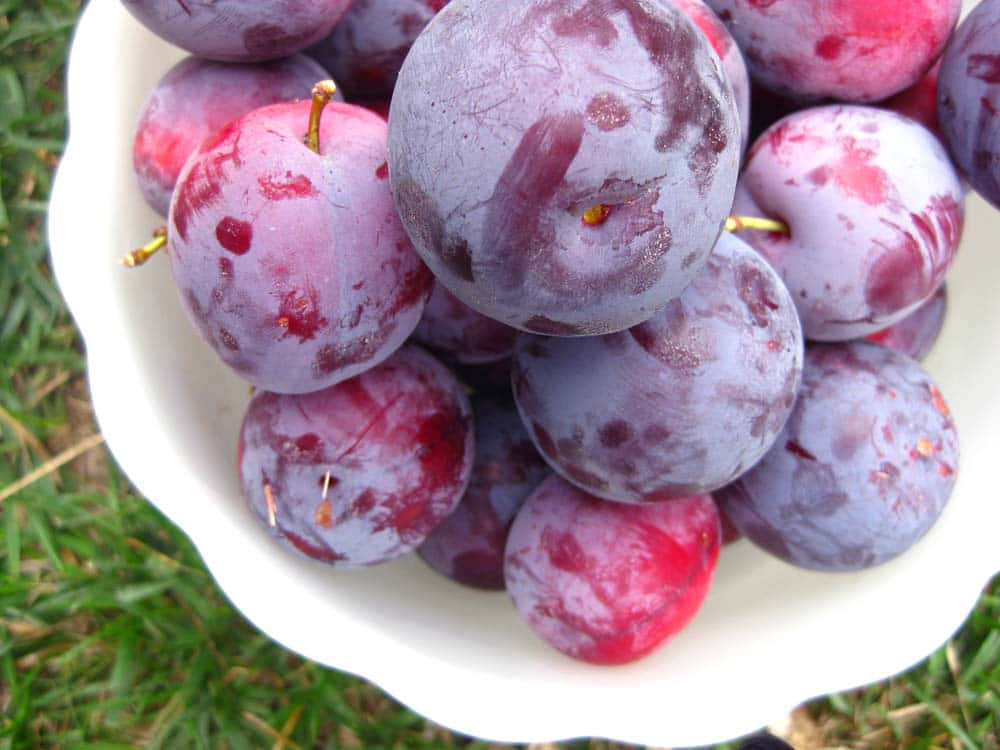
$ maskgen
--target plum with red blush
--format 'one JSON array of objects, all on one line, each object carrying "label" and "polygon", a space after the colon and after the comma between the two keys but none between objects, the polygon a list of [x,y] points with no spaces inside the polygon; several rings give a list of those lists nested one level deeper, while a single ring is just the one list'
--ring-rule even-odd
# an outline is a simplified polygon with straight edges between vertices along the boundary
[{"label": "plum with red blush", "polygon": [[716,507],[710,495],[697,495],[655,505],[640,506],[609,502],[590,495],[553,474],[530,495],[516,516],[508,538],[504,571],[507,589],[519,614],[537,635],[567,656],[597,664],[624,664],[648,654],[685,626],[698,611],[711,583],[720,550],[720,523]]},{"label": "plum with red blush", "polygon": [[839,101],[865,103],[885,99],[916,83],[942,52],[958,18],[962,0],[706,0],[730,30],[743,52],[752,78],[769,89],[800,99],[835,99]]},{"label": "plum with red blush", "polygon": [[250,402],[240,431],[238,464],[243,494],[257,520],[284,546],[307,557],[341,568],[354,568],[383,562],[413,551],[457,505],[467,485],[473,464],[474,446],[471,406],[460,383],[435,358],[416,347],[405,347],[379,365],[327,389],[306,394],[277,394],[258,390]]},{"label": "plum with red blush", "polygon": [[148,204],[163,217],[167,215],[173,190],[184,163],[203,141],[232,120],[256,108],[275,103],[309,98],[313,84],[330,76],[318,63],[303,54],[278,60],[251,64],[222,63],[194,57],[185,58],[170,69],[151,90],[140,113],[133,142],[133,163],[140,189]]},{"label": "plum with red blush", "polygon": [[260,108],[232,122],[202,144],[180,175],[172,200],[167,231],[171,268],[185,311],[222,360],[249,383],[268,391],[299,393],[318,390],[355,375],[385,359],[404,343],[418,322],[434,279],[413,250],[400,222],[388,187],[384,120],[360,107],[329,101],[316,125],[317,151],[306,143],[314,103],[299,101]]},{"label": "plum with red blush", "polygon": [[883,109],[859,105],[830,105],[798,111],[773,125],[752,145],[737,189],[733,210],[735,214],[768,217],[784,222],[788,233],[748,230],[740,234],[777,269],[796,302],[806,338],[827,341],[847,340],[871,334],[905,317],[936,291],[953,263],[964,226],[964,188],[939,139],[914,120]]}]

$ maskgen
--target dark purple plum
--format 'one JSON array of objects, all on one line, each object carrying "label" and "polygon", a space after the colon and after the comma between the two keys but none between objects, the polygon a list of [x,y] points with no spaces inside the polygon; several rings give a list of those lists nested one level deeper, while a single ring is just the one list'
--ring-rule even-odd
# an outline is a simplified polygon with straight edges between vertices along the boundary
[{"label": "dark purple plum", "polygon": [[122,0],[124,6],[130,13],[158,36],[200,57],[227,62],[258,62],[292,55],[325,37],[350,6],[351,0],[203,0]]},{"label": "dark purple plum", "polygon": [[795,565],[823,571],[860,570],[897,557],[924,535],[942,511],[955,481],[958,464],[958,438],[948,406],[935,384],[912,358],[865,340],[836,344],[818,344],[807,346],[801,391],[794,411],[771,451],[751,470],[714,496],[727,515],[747,538],[771,553]]},{"label": "dark purple plum", "polygon": [[435,283],[421,319],[413,333],[415,340],[433,349],[441,352],[454,361],[465,364],[484,364],[509,358],[512,353],[518,330],[478,313],[449,292],[441,283]]},{"label": "dark purple plum", "polygon": [[964,20],[951,39],[943,57],[938,82],[938,115],[941,131],[951,154],[973,188],[994,206],[1000,208],[1000,90],[1000,0],[982,0]]},{"label": "dark purple plum", "polygon": [[518,3],[453,0],[439,12],[414,43],[400,71],[389,116],[390,179],[399,211],[413,244],[442,284],[469,306],[490,317],[529,332],[568,336],[593,335],[623,329],[649,318],[683,290],[706,261],[731,206],[739,158],[740,127],[731,88],[705,35],[673,4],[626,0],[528,0]]},{"label": "dark purple plum", "polygon": [[947,305],[946,286],[942,285],[935,294],[906,317],[885,329],[868,335],[867,339],[900,352],[918,361],[923,359],[929,353],[936,341],[943,327]]},{"label": "dark purple plum", "polygon": [[383,363],[333,387],[308,394],[281,395],[259,390],[250,402],[240,434],[238,463],[243,493],[257,519],[286,547],[339,568],[353,568],[390,560],[416,548],[457,505],[467,485],[473,463],[474,447],[471,408],[461,386],[445,367],[417,347],[404,347]]},{"label": "dark purple plum", "polygon": [[709,495],[697,495],[647,507],[605,502],[552,475],[529,496],[514,520],[508,539],[505,564],[507,588],[521,617],[545,641],[570,657],[598,664],[622,664],[643,657],[685,626],[698,611],[713,577],[719,553],[720,534],[718,510]]},{"label": "dark purple plum", "polygon": [[473,398],[472,405],[475,422],[475,459],[468,488],[457,508],[430,534],[418,550],[421,557],[438,572],[460,583],[480,588],[500,590],[504,588],[503,571],[505,545],[510,525],[525,499],[550,472],[548,465],[538,454],[526,432],[513,402],[492,397]]},{"label": "dark purple plum", "polygon": [[704,268],[682,295],[651,319],[628,330],[599,337],[563,338],[522,335],[515,350],[512,386],[519,410],[540,452],[559,473],[588,492],[610,500],[643,503],[706,492],[729,483],[758,460],[770,447],[793,407],[801,370],[803,341],[794,303],[770,266],[747,245],[728,232],[723,235]]},{"label": "dark purple plum", "polygon": [[745,0],[706,0],[730,30],[743,51],[752,77],[772,90],[800,98],[829,98],[853,102],[871,102],[884,99],[914,84],[941,53],[959,15],[962,0]]},{"label": "dark purple plum", "polygon": [[222,359],[242,377],[261,389],[294,394],[324,388],[354,375],[386,358],[405,341],[419,320],[434,279],[413,250],[400,223],[388,187],[385,143],[386,121],[360,107],[331,101],[326,107],[319,127],[319,155],[305,143],[311,102],[301,101],[257,109],[228,125],[204,143],[186,165],[173,196],[168,225],[169,255],[175,281],[186,312]]},{"label": "dark purple plum", "polygon": [[780,219],[790,228],[788,234],[750,230],[740,234],[777,269],[795,300],[807,339],[828,341],[849,340],[883,329],[911,313],[940,286],[956,255],[964,223],[964,191],[956,171],[939,140],[914,120],[883,109],[858,105],[831,105],[798,111],[773,125],[752,145],[736,192],[733,213]]},{"label": "dark purple plum", "polygon": [[304,55],[264,63],[248,64],[221,63],[193,57],[186,58],[175,65],[164,75],[149,94],[140,113],[133,143],[133,163],[140,189],[149,205],[163,216],[167,215],[173,190],[184,163],[203,141],[232,120],[258,107],[281,102],[309,98],[313,84],[330,76],[319,64]]},{"label": "dark purple plum", "polygon": [[447,4],[448,0],[354,0],[350,8],[328,36],[305,51],[329,69],[350,100],[387,99],[391,97],[399,70],[414,40],[436,13]]}]

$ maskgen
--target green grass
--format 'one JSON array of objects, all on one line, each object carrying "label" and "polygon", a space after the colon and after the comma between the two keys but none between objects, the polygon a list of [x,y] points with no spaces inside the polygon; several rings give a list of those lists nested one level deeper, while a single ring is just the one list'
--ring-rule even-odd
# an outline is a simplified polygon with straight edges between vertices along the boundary
[{"label": "green grass", "polygon": [[[51,473],[3,502],[0,534],[0,749],[47,748],[501,748],[449,733],[405,709],[365,681],[307,663],[259,634],[224,600],[187,538],[137,495],[98,448],[82,459]],[[82,382],[85,365],[78,337],[50,274],[44,234],[45,205],[66,128],[62,78],[67,41],[79,9],[79,0],[0,0],[0,489],[94,433]],[[811,702],[795,713],[791,736],[800,747],[1000,749],[1000,582],[997,578],[984,594],[971,618],[950,643],[913,670],[885,683]],[[624,748],[628,746],[593,739],[560,744],[567,750]]]}]

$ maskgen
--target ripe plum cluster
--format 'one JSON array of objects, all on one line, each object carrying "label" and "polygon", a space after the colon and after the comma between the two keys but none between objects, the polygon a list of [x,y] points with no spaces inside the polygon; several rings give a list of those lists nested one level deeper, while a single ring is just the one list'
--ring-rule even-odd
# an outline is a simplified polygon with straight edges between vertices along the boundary
[{"label": "ripe plum cluster", "polygon": [[945,278],[959,250],[967,183],[999,206],[1000,0],[984,0],[952,37],[960,2],[700,0],[317,0],[122,0],[128,9],[157,33],[197,54],[171,70],[149,95],[133,144],[136,178],[150,205],[168,217],[164,236],[128,257],[135,265],[164,243],[181,306],[221,360],[255,388],[239,434],[238,470],[245,501],[265,532],[291,551],[339,568],[358,568],[416,552],[430,568],[465,586],[506,591],[528,627],[563,654],[597,664],[627,663],[657,648],[694,617],[711,584],[722,543],[742,538],[793,565],[825,571],[852,571],[884,563],[918,542],[945,507],[958,471],[958,437],[945,397],[920,364],[945,324]]}]

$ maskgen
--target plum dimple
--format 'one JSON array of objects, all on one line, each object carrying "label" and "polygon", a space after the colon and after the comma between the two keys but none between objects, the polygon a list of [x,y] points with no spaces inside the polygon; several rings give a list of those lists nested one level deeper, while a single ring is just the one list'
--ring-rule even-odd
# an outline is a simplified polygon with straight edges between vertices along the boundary
[{"label": "plum dimple", "polygon": [[958,455],[958,437],[950,413],[927,374],[912,359],[869,341],[814,345],[807,348],[801,392],[795,408],[773,450],[733,484],[715,493],[728,518],[752,541],[789,562],[817,570],[856,570],[876,565],[898,556],[924,535],[939,516],[951,492]]},{"label": "plum dimple", "polygon": [[351,568],[383,562],[413,550],[454,509],[467,485],[474,455],[471,408],[460,384],[440,363],[416,348],[406,346],[380,365],[328,389],[300,395],[282,395],[261,391],[252,398],[241,429],[240,474],[244,496],[258,519],[270,533],[293,550],[335,566]]}]

